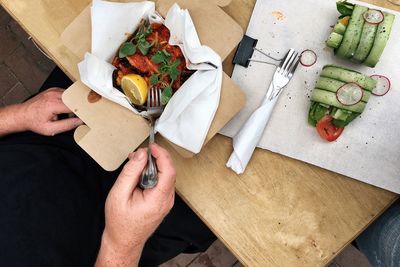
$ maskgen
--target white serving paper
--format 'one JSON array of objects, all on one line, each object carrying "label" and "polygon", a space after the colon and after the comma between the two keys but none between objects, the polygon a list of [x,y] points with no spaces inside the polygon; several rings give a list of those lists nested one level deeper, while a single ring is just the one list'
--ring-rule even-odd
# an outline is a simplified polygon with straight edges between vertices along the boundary
[{"label": "white serving paper", "polygon": [[[391,10],[375,7],[395,14],[396,18],[389,41],[379,63],[374,69],[334,57],[332,49],[326,47],[325,42],[339,15],[336,9],[336,0],[317,1],[313,0],[284,0],[278,1],[258,0],[255,7],[247,32],[249,36],[258,39],[257,47],[276,57],[281,57],[291,46],[299,51],[310,48],[318,54],[318,62],[310,68],[299,66],[292,80],[280,96],[261,140],[258,145],[259,147],[297,159],[394,192],[400,193],[400,79],[399,71],[400,53],[400,13]],[[321,70],[325,64],[337,64],[357,70],[368,75],[383,74],[392,81],[392,89],[383,97],[371,97],[365,110],[361,116],[348,125],[337,141],[329,143],[320,138],[314,127],[308,125],[307,120],[311,93]],[[262,100],[271,81],[275,66],[252,62],[248,68],[236,66],[233,73],[233,79],[247,94],[247,105],[220,133],[231,137],[235,135]],[[269,59],[256,52],[253,57],[264,60]],[[351,1],[374,8],[374,6],[363,2]]]},{"label": "white serving paper", "polygon": [[[188,11],[181,9],[176,3],[171,7],[166,16],[165,21],[155,10],[154,2],[147,1],[136,3],[117,3],[98,0],[94,0],[91,11],[92,25],[92,53],[86,53],[85,59],[78,64],[81,81],[90,88],[106,98],[121,105],[133,112],[138,113],[128,102],[125,95],[112,86],[112,73],[115,68],[110,64],[120,45],[126,40],[126,33],[131,33],[136,29],[142,19],[148,19],[152,22],[163,22],[170,29],[171,35],[169,43],[173,45],[179,45],[186,59],[188,68],[196,71],[180,88],[173,96],[156,124],[156,131],[172,142],[194,153],[200,152],[219,103],[222,80],[222,69],[221,58],[211,48],[201,45],[195,27]],[[215,68],[203,62],[210,62],[219,68]]]}]

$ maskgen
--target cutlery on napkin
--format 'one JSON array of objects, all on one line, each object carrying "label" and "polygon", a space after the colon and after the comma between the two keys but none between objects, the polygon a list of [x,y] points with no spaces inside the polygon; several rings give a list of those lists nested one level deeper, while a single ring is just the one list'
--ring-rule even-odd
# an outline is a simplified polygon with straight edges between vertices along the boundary
[{"label": "cutlery on napkin", "polygon": [[284,57],[275,71],[272,81],[262,103],[248,119],[240,131],[233,138],[233,151],[226,165],[238,174],[243,173],[258,143],[262,136],[278,98],[284,87],[288,84],[294,73],[299,62],[298,52],[291,48]]}]

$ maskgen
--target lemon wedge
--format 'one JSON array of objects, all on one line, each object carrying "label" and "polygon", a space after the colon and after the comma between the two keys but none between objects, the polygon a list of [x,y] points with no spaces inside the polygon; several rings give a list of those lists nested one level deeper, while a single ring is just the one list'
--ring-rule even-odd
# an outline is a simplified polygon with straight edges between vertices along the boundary
[{"label": "lemon wedge", "polygon": [[123,75],[121,82],[121,87],[126,96],[130,99],[133,104],[139,105],[143,105],[147,100],[148,87],[146,82],[142,76],[135,74],[128,74],[124,76]]}]

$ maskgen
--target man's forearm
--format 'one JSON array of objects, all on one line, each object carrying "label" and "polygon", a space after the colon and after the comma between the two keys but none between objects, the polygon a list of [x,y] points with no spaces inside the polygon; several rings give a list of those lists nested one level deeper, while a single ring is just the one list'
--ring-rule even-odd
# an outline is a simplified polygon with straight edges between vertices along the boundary
[{"label": "man's forearm", "polygon": [[128,248],[117,248],[111,244],[108,239],[106,234],[103,233],[103,235],[99,252],[95,265],[95,267],[134,267],[138,266],[143,247],[142,246],[131,249],[125,250]]},{"label": "man's forearm", "polygon": [[26,130],[24,123],[22,108],[24,108],[20,105],[18,104],[16,105],[11,105],[6,107],[0,108],[0,137],[3,136],[13,133],[24,131]]}]

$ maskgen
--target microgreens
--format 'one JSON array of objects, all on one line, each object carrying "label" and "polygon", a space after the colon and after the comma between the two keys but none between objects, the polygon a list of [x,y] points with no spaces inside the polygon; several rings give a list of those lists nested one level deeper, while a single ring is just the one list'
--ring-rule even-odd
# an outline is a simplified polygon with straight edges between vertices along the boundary
[{"label": "microgreens", "polygon": [[158,52],[152,56],[151,60],[155,63],[160,65],[159,70],[159,74],[153,74],[149,80],[151,85],[156,85],[159,80],[159,76],[166,75],[170,76],[171,80],[171,84],[164,85],[163,92],[161,99],[162,104],[165,105],[169,101],[172,96],[173,92],[172,87],[173,82],[177,79],[180,72],[177,68],[181,62],[177,59],[171,63],[171,55],[164,49]]},{"label": "microgreens", "polygon": [[122,44],[119,50],[119,58],[124,58],[124,57],[132,55],[136,53],[137,49],[144,55],[148,55],[147,54],[150,48],[153,44],[150,44],[146,39],[146,38],[152,31],[152,29],[148,26],[146,26],[143,22],[139,27],[138,31],[132,39]]},{"label": "microgreens", "polygon": [[165,87],[162,93],[161,98],[161,103],[162,105],[166,105],[168,103],[172,96],[173,92],[172,87],[170,86],[166,86],[168,87]]}]

